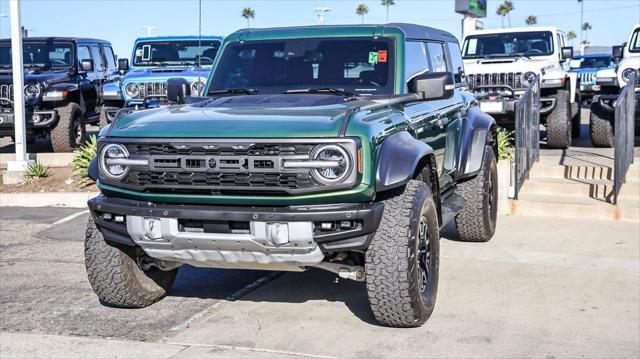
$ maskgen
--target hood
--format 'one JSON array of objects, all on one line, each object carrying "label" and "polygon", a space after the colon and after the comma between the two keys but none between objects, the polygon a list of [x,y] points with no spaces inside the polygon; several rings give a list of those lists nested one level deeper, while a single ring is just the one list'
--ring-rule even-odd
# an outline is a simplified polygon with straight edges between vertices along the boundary
[{"label": "hood", "polygon": [[207,78],[211,69],[210,67],[205,67],[199,68],[191,66],[171,67],[143,67],[134,68],[125,75],[123,79],[123,83],[132,82],[156,82],[165,81],[171,78],[177,77],[181,77],[186,79],[190,82],[194,81],[199,78]]},{"label": "hood", "polygon": [[[70,80],[70,75],[66,70],[59,71],[24,71],[24,79],[25,83],[37,83],[48,82],[49,84],[53,84],[61,82],[66,82]],[[2,72],[0,75],[0,82],[13,82],[13,72]]]},{"label": "hood", "polygon": [[533,72],[545,78],[555,78],[555,73],[562,72],[564,77],[564,70],[562,66],[558,61],[555,55],[549,56],[525,58],[526,57],[514,58],[471,59],[464,59],[465,73],[470,75],[474,74],[495,73],[520,73]]},{"label": "hood", "polygon": [[344,115],[349,108],[364,106],[371,102],[360,100],[345,102],[344,97],[332,95],[302,94],[289,95],[253,95],[231,96],[208,100],[196,104],[173,106],[134,112],[124,116],[111,125],[110,136],[116,137],[177,138],[239,138],[334,137],[338,136]]}]

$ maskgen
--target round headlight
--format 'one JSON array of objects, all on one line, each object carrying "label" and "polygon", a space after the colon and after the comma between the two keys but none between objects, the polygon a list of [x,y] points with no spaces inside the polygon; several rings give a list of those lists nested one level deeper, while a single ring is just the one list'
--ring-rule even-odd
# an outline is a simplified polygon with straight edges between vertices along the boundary
[{"label": "round headlight", "polygon": [[36,84],[29,84],[25,86],[24,93],[27,100],[31,100],[35,99],[39,97],[41,93],[41,87]]},{"label": "round headlight", "polygon": [[138,84],[134,83],[129,83],[125,85],[125,91],[126,95],[133,98],[138,97],[138,96],[140,93],[140,88]]},{"label": "round headlight", "polygon": [[99,161],[101,172],[109,178],[115,180],[123,178],[128,171],[128,167],[124,165],[117,163],[117,159],[123,159],[128,158],[129,154],[127,150],[123,145],[117,144],[108,144],[102,148]]},{"label": "round headlight", "polygon": [[194,96],[201,96],[205,86],[205,84],[203,81],[197,80],[191,84],[191,94]]},{"label": "round headlight", "polygon": [[530,72],[530,71],[523,74],[522,77],[523,84],[528,85],[532,82],[536,75],[534,72]]},{"label": "round headlight", "polygon": [[635,73],[636,75],[636,71],[635,70],[631,68],[626,68],[622,73],[622,77],[625,82],[628,82]]},{"label": "round headlight", "polygon": [[345,179],[349,175],[351,168],[351,161],[349,155],[345,149],[338,145],[322,145],[313,150],[311,157],[312,160],[328,163],[326,168],[320,167],[312,169],[312,174],[315,179],[320,182],[328,185],[337,183]]}]

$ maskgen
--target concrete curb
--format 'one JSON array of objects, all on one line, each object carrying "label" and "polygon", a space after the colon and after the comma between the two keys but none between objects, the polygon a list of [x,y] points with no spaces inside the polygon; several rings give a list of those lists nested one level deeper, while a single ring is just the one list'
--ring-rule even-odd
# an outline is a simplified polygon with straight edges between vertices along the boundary
[{"label": "concrete curb", "polygon": [[81,208],[86,208],[87,200],[100,194],[97,192],[42,192],[30,193],[0,193],[0,207],[58,207]]},{"label": "concrete curb", "polygon": [[[74,157],[74,153],[30,153],[28,155],[29,159],[34,160],[50,167],[64,167],[71,166]],[[9,161],[15,160],[15,153],[2,153],[0,156],[0,168],[6,168]]]}]

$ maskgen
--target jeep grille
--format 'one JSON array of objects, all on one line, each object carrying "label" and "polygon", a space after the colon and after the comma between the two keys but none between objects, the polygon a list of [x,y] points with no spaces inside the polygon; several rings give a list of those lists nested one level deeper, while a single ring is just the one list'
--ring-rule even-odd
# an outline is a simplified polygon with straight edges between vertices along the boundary
[{"label": "jeep grille", "polygon": [[594,72],[589,72],[587,73],[580,73],[579,75],[579,79],[580,83],[587,84],[595,83],[596,73]]},{"label": "jeep grille", "polygon": [[312,193],[332,188],[345,188],[354,186],[357,175],[351,176],[349,181],[328,186],[315,179],[310,168],[293,168],[283,165],[286,161],[308,161],[315,147],[325,143],[341,143],[354,158],[358,144],[352,139],[339,140],[333,141],[311,140],[307,143],[293,143],[286,141],[279,143],[262,141],[216,142],[169,142],[165,143],[142,141],[124,144],[129,153],[129,158],[148,159],[148,167],[132,167],[122,181],[111,184],[135,190],[156,193],[211,194],[257,193],[286,194]]},{"label": "jeep grille", "polygon": [[523,89],[524,87],[522,83],[522,73],[518,72],[519,73],[496,73],[474,74],[467,75],[468,84],[470,89],[484,92],[499,91],[504,89],[499,87],[494,88],[486,87],[478,89],[479,86],[493,86],[497,85],[504,86],[508,86],[515,90],[516,89]]},{"label": "jeep grille", "polygon": [[0,87],[0,104],[4,105],[8,105],[12,104],[14,97],[13,88],[13,84],[1,84]]},{"label": "jeep grille", "polygon": [[166,98],[167,94],[167,83],[164,81],[158,81],[156,82],[145,82],[137,83],[140,89],[139,94],[132,99],[156,99],[161,100]]}]

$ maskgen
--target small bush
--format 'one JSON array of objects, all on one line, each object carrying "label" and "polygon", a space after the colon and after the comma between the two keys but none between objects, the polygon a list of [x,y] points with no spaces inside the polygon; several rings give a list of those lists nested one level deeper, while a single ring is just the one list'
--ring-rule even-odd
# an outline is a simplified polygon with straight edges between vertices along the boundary
[{"label": "small bush", "polygon": [[26,172],[24,176],[25,183],[31,183],[35,180],[39,178],[43,178],[48,177],[48,173],[49,167],[41,163],[36,162],[36,163],[27,167]]},{"label": "small bush", "polygon": [[74,151],[74,158],[73,162],[74,168],[73,175],[78,178],[78,183],[81,185],[88,185],[94,182],[90,179],[88,175],[88,170],[91,160],[96,156],[97,152],[97,139],[95,135],[89,138],[83,145]]},{"label": "small bush", "polygon": [[498,156],[499,160],[503,160],[514,161],[515,158],[514,133],[513,131],[508,131],[503,128],[499,128],[497,132],[498,150]]}]

